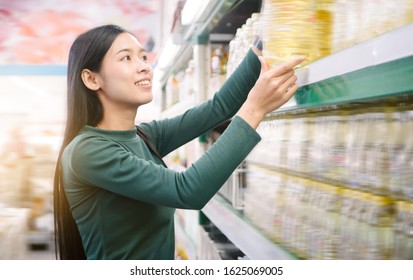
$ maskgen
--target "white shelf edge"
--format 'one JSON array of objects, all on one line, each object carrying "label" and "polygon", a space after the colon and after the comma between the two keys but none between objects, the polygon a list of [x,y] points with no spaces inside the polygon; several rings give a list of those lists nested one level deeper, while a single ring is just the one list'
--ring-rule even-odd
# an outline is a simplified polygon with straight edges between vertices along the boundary
[{"label": "white shelf edge", "polygon": [[296,258],[283,249],[278,246],[273,242],[268,239],[254,227],[244,221],[231,210],[224,206],[216,196],[208,202],[208,204],[201,211],[209,218],[211,222],[215,224],[223,234],[245,254],[250,260],[270,260],[274,259],[281,260],[287,260],[296,259]]}]

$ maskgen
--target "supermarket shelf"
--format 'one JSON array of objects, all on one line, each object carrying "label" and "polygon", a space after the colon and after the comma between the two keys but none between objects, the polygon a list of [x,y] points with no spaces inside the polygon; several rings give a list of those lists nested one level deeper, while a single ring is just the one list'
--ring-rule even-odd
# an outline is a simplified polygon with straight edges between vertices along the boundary
[{"label": "supermarket shelf", "polygon": [[215,0],[211,0],[199,17],[198,22],[184,27],[184,30],[175,36],[180,38],[175,40],[179,43],[178,49],[175,53],[174,57],[170,57],[169,59],[172,63],[168,69],[162,69],[160,80],[165,84],[169,76],[181,69],[190,58],[192,54],[192,44],[207,41],[210,32],[219,21],[231,8],[237,0],[227,0],[221,1]]},{"label": "supermarket shelf", "polygon": [[332,105],[336,104],[359,101],[367,99],[413,93],[413,43],[411,39],[413,35],[413,24],[409,24],[367,41],[361,43],[314,62],[300,69],[297,69],[298,83],[301,87],[289,103],[278,110],[281,111]]},{"label": "supermarket shelf", "polygon": [[211,222],[215,224],[225,236],[243,252],[249,259],[256,260],[264,260],[275,259],[286,260],[297,259],[295,257],[268,239],[253,226],[245,220],[222,198],[217,194],[201,211],[209,218]]}]

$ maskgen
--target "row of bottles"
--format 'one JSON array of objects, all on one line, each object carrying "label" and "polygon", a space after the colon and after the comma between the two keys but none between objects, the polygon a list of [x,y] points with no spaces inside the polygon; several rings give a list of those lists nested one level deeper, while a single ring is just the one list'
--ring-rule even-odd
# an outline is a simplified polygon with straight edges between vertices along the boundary
[{"label": "row of bottles", "polygon": [[194,97],[194,67],[195,67],[193,59],[188,62],[187,68],[172,75],[168,79],[165,86],[165,93],[163,99],[162,109],[165,110],[178,103],[182,101],[187,100]]},{"label": "row of bottles", "polygon": [[242,27],[238,28],[233,40],[230,41],[229,46],[229,51],[227,65],[226,69],[227,71],[227,77],[229,77],[239,64],[245,56],[251,46],[257,38],[261,38],[261,28],[260,13],[253,13],[250,18],[247,19],[245,23]]},{"label": "row of bottles", "polygon": [[277,172],[250,163],[247,178],[247,188],[245,193],[244,214],[268,236],[276,242],[302,258],[317,259],[413,259],[413,203],[405,201],[397,201],[387,196],[383,196],[324,183],[318,181]]},{"label": "row of bottles", "polygon": [[276,65],[288,60],[297,55],[306,55],[306,64],[402,26],[413,22],[413,0],[397,0],[393,1],[377,0],[364,0],[358,1],[336,0],[264,0],[260,13],[254,13],[236,33],[229,46],[228,70],[227,74],[230,75],[240,62],[255,39],[261,38],[263,42],[263,54],[271,65]]},{"label": "row of bottles", "polygon": [[413,201],[413,175],[411,171],[413,167],[413,105],[403,103],[397,106],[389,105],[374,105],[357,108],[345,108],[327,111],[314,112],[308,112],[300,114],[280,114],[272,116],[258,127],[258,131],[262,136],[262,140],[252,152],[249,157],[249,161],[261,163],[273,168],[306,177],[327,182],[334,182],[352,189],[370,192],[380,195],[387,195],[397,199],[402,198]]}]

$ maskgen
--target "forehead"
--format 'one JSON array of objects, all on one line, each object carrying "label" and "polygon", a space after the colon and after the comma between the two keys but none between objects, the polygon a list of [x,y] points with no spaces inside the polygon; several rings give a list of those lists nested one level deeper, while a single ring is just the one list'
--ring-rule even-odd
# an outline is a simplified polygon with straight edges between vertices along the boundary
[{"label": "forehead", "polygon": [[144,50],[141,44],[137,39],[137,38],[132,35],[129,33],[125,32],[118,35],[112,44],[112,45],[108,51],[108,55],[115,55],[120,51],[125,49],[129,49],[134,51],[139,52]]}]

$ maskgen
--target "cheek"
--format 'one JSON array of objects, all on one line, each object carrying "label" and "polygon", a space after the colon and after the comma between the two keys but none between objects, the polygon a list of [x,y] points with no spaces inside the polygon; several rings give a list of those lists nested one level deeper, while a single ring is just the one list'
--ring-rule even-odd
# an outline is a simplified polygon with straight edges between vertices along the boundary
[{"label": "cheek", "polygon": [[111,71],[105,71],[102,76],[103,77],[102,90],[106,92],[108,95],[119,94],[120,90],[121,92],[123,88],[129,88],[134,85],[133,84],[133,79],[128,72],[123,69],[120,69],[112,68]]}]

